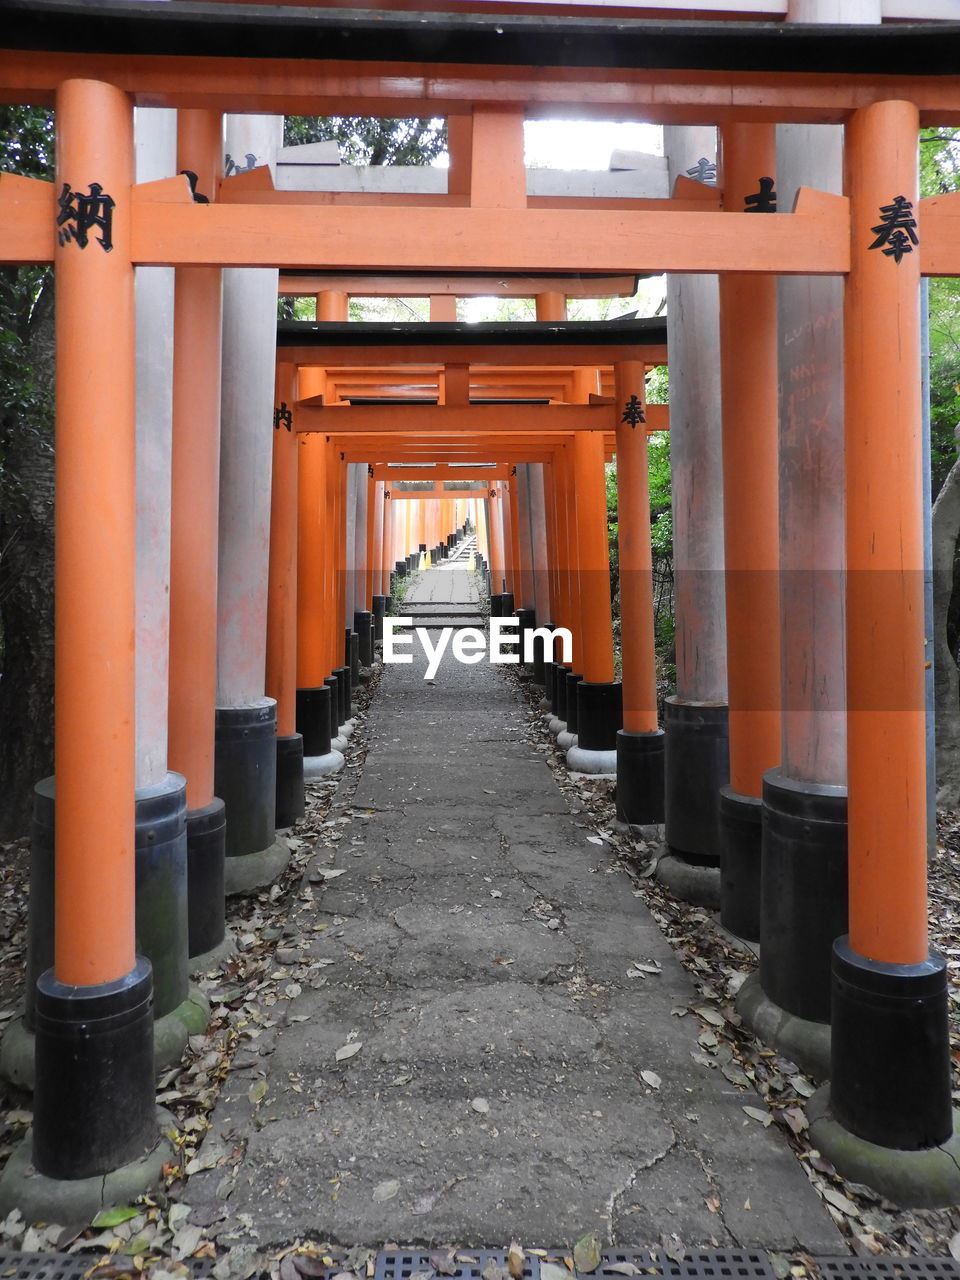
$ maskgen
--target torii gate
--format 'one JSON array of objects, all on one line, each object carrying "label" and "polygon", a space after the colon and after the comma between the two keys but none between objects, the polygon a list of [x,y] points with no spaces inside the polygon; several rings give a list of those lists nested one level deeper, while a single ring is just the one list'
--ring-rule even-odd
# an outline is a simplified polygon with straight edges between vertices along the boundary
[{"label": "torii gate", "polygon": [[[957,1200],[942,958],[930,955],[926,931],[922,551],[918,285],[921,275],[960,275],[960,196],[918,199],[915,146],[920,123],[960,123],[956,24],[855,28],[719,24],[544,21],[532,45],[523,18],[434,14],[271,14],[268,7],[199,20],[189,4],[76,7],[63,2],[53,32],[38,5],[6,3],[0,89],[7,100],[57,105],[57,183],[0,178],[0,253],[5,262],[54,262],[57,275],[57,907],[55,965],[37,983],[37,1087],[32,1160],[49,1181],[97,1178],[155,1150],[149,966],[135,954],[133,850],[134,600],[134,264],[210,268],[227,265],[313,268],[321,245],[326,268],[361,269],[655,271],[722,274],[723,395],[749,427],[727,437],[732,820],[777,757],[779,683],[771,651],[777,600],[762,575],[778,567],[772,498],[750,511],[743,500],[770,485],[772,279],[777,275],[841,275],[845,282],[847,718],[849,771],[850,927],[834,947],[833,1081],[813,1129],[819,1147],[860,1178],[878,1147],[895,1171],[927,1158],[954,1178],[931,1175],[919,1195]],[[323,113],[417,108],[450,115],[452,160],[448,201],[416,210],[416,234],[407,234],[409,211],[348,198],[321,203],[273,192],[246,175],[223,182],[216,202],[196,204],[186,177],[133,183],[131,105],[136,102],[214,114],[224,110]],[[526,204],[522,170],[523,112],[571,104],[592,113],[615,107],[668,124],[712,119],[722,130],[721,195],[681,188],[677,201],[589,209]],[[847,143],[845,196],[801,189],[793,212],[767,218],[773,121],[843,124]],[[444,63],[423,62],[424,33]],[[324,61],[309,57],[321,32]]]}]

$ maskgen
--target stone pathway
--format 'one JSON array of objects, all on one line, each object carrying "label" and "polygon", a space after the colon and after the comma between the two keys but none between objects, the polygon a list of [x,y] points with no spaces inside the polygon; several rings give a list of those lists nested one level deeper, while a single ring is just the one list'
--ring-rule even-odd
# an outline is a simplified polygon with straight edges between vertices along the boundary
[{"label": "stone pathway", "polygon": [[[673,1233],[687,1246],[754,1246],[842,1254],[845,1244],[776,1127],[764,1128],[742,1109],[766,1104],[691,1058],[704,1025],[695,1014],[674,1014],[703,1003],[624,872],[615,869],[584,814],[572,811],[539,753],[523,740],[526,713],[497,667],[444,661],[432,685],[421,679],[425,665],[415,642],[415,664],[386,667],[368,719],[369,751],[352,796],[342,783],[343,839],[312,863],[293,921],[301,960],[323,964],[287,1004],[286,1026],[234,1061],[207,1142],[246,1150],[233,1179],[218,1169],[191,1177],[185,1196],[197,1206],[227,1203],[237,1243],[285,1244],[299,1235],[365,1245],[432,1243],[502,1247],[515,1235],[527,1246],[569,1244],[594,1229],[605,1243],[650,1245]],[[475,604],[475,582],[466,572],[446,567],[425,573],[408,596],[410,603]],[[638,961],[646,976],[627,976]]]}]

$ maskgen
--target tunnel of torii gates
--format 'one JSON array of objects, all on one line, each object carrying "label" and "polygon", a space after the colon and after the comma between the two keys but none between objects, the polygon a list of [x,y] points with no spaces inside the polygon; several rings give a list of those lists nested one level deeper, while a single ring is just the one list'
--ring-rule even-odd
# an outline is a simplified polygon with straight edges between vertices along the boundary
[{"label": "tunnel of torii gates", "polygon": [[[37,786],[27,1009],[4,1043],[4,1070],[36,1082],[33,1139],[6,1167],[0,1205],[84,1185],[110,1197],[157,1176],[166,1153],[154,1101],[154,1059],[207,1018],[188,975],[225,946],[224,896],[269,884],[287,855],[274,830],[298,812],[304,759],[327,769],[350,722],[351,683],[398,573],[475,529],[495,609],[572,631],[572,662],[540,651],[554,730],[568,733],[577,768],[617,764],[620,817],[635,824],[662,820],[681,884],[719,878],[723,922],[761,945],[760,974],[742,1010],[793,1056],[819,1055],[828,1084],[809,1104],[814,1143],[845,1173],[909,1204],[958,1202],[944,962],[927,943],[923,456],[920,276],[960,274],[960,195],[918,197],[918,127],[960,124],[960,24],[884,21],[880,0],[844,5],[845,27],[818,0],[786,5],[786,22],[569,16],[549,4],[535,16],[344,9],[4,2],[0,88],[5,102],[56,106],[56,181],[0,176],[0,260],[54,264],[56,276],[56,820],[52,779]],[[282,113],[447,116],[450,157],[446,194],[274,190],[270,159],[280,145]],[[644,408],[644,367],[665,361],[662,323],[565,324],[564,298],[629,291],[597,277],[667,271],[678,681],[660,733],[654,684],[646,431],[666,426],[665,409]],[[523,118],[549,113],[663,123],[670,187],[651,198],[526,195]],[[432,324],[375,327],[344,324],[350,291],[390,292],[388,275],[434,303]],[[473,289],[537,296],[538,321],[526,326],[457,326],[449,299]],[[603,464],[618,460],[623,681],[614,681]],[[276,326],[278,288],[319,299],[317,322]],[[429,497],[403,497],[418,479],[434,479]]]}]

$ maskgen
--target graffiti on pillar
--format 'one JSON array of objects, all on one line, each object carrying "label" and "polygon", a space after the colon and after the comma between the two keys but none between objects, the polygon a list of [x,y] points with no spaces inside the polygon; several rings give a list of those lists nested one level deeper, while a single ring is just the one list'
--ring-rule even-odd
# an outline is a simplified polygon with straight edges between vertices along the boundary
[{"label": "graffiti on pillar", "polygon": [[900,194],[895,197],[892,203],[880,208],[880,223],[871,229],[876,238],[868,248],[872,249],[881,248],[884,255],[893,257],[896,264],[900,263],[904,255],[913,251],[913,247],[920,244],[916,233],[916,221],[913,215],[913,204]]},{"label": "graffiti on pillar", "polygon": [[178,171],[182,177],[186,175],[194,202],[199,203],[209,203],[209,197],[196,191],[198,180],[198,176],[195,172],[187,170]]},{"label": "graffiti on pillar", "polygon": [[626,423],[630,425],[633,430],[638,424],[645,423],[646,419],[643,405],[636,395],[632,394],[625,405],[623,414],[621,419],[621,423]]},{"label": "graffiti on pillar", "polygon": [[717,165],[704,156],[697,160],[694,166],[686,170],[686,174],[694,180],[706,184],[715,185],[717,177]]},{"label": "graffiti on pillar", "polygon": [[744,212],[751,213],[775,213],[777,209],[777,197],[774,188],[774,178],[767,176],[759,178],[759,191],[745,197],[744,204]]},{"label": "graffiti on pillar", "polygon": [[292,431],[292,413],[285,402],[281,401],[280,405],[274,409],[274,429],[278,431],[282,424],[288,431]]},{"label": "graffiti on pillar", "polygon": [[225,176],[228,177],[252,170],[257,166],[257,157],[252,153],[246,153],[245,158],[246,164],[240,164],[228,153],[225,157]]},{"label": "graffiti on pillar", "polygon": [[59,210],[56,222],[60,246],[72,241],[82,249],[87,246],[90,232],[97,229],[102,233],[95,238],[105,252],[112,251],[112,219],[115,203],[112,197],[104,193],[101,185],[95,182],[89,184],[89,194],[73,191],[68,183],[64,183],[58,201]]}]

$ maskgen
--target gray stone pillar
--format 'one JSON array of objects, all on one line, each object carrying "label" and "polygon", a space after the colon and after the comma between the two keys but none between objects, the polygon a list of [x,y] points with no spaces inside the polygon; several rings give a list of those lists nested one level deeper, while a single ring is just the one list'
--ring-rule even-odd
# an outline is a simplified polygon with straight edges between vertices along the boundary
[{"label": "gray stone pillar", "polygon": [[[829,1075],[832,941],[847,931],[846,722],[844,615],[844,487],[843,280],[832,277],[782,276],[778,282],[780,465],[781,765],[766,774],[763,780],[760,969],[740,994],[739,1006],[745,1018],[766,1038],[819,1075]],[[841,194],[843,182],[843,130],[839,126],[780,125],[777,131],[777,212],[790,213],[800,186]],[[879,0],[794,0],[788,21],[879,23]]]},{"label": "gray stone pillar", "polygon": [[[215,789],[226,805],[227,892],[246,892],[270,882],[289,858],[286,845],[275,843],[276,703],[264,695],[267,597],[278,271],[274,269],[233,269],[223,273],[223,321],[218,612],[218,673],[216,771]],[[282,142],[282,117],[236,115],[227,117],[225,151],[232,160],[252,154],[260,164],[272,161]]]},{"label": "gray stone pillar", "polygon": [[[665,837],[671,856],[662,860],[658,871],[678,894],[713,905],[719,904],[719,788],[728,781],[725,597],[718,287],[715,275],[667,275],[667,310],[676,636],[676,695],[667,700],[665,711]],[[671,185],[681,176],[716,183],[717,137],[714,127],[668,126],[663,133]]]}]

